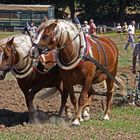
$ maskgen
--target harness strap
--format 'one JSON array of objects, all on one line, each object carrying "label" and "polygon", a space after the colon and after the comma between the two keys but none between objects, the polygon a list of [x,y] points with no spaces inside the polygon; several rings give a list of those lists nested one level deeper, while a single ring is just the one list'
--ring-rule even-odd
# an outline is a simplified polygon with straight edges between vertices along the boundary
[{"label": "harness strap", "polygon": [[86,60],[93,62],[100,70],[102,70],[110,79],[114,80],[115,83],[121,87],[122,86],[118,80],[114,77],[112,75],[108,70],[108,69],[101,64],[100,63],[99,64],[97,60],[89,56],[84,55],[83,57],[85,61]]}]

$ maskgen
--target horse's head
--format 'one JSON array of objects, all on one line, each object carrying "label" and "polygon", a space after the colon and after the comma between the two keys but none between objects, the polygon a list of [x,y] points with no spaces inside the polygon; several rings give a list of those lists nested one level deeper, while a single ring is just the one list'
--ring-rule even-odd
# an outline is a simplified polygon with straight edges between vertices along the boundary
[{"label": "horse's head", "polygon": [[[48,51],[55,49],[55,48],[62,49],[66,47],[71,44],[73,44],[73,40],[77,40],[72,38],[74,38],[78,35],[77,34],[78,31],[75,25],[73,24],[64,20],[51,20],[46,23],[45,22],[45,26],[43,26],[43,29],[39,34],[36,40],[33,44],[33,47],[37,48],[39,51],[39,53],[37,54],[45,53]],[[34,51],[33,52],[33,54],[36,54]]]},{"label": "horse's head", "polygon": [[44,26],[43,28],[44,28],[39,34],[36,40],[33,44],[33,47],[35,47],[43,51],[44,50],[53,50],[56,46],[56,41],[57,43],[56,37],[56,33],[55,29],[56,29],[58,22],[57,20],[52,22],[51,21]]},{"label": "horse's head", "polygon": [[56,38],[56,33],[55,29],[58,23],[58,21],[55,21],[52,23],[44,29],[44,30],[38,43],[38,46],[44,49],[52,50],[53,49],[56,47],[56,40],[55,36]]},{"label": "horse's head", "polygon": [[0,45],[0,71],[4,74],[1,74],[0,78],[2,75],[2,78],[5,74],[5,73],[10,71],[15,60],[14,57],[14,49],[13,42],[14,38],[13,38],[5,44],[4,45]]}]

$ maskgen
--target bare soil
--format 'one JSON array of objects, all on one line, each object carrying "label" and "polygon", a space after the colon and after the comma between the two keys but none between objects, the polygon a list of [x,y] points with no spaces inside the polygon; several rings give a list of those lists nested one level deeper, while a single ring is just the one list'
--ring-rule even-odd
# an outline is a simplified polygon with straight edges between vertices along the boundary
[{"label": "bare soil", "polygon": [[[18,85],[15,78],[11,78],[11,80],[7,79],[2,81],[0,81],[0,131],[4,131],[10,127],[17,126],[15,125],[23,124],[28,122],[28,115],[27,108],[25,102],[24,96],[19,87],[18,86]],[[38,92],[40,93],[37,93],[34,100],[34,104],[40,112],[40,113],[45,114],[44,116],[45,119],[48,119],[45,115],[52,115],[57,114],[60,106],[60,94],[57,94],[55,97],[43,100],[41,100],[37,97],[39,96],[43,93],[42,92]],[[94,101],[91,107],[91,112],[92,118],[96,112],[103,111],[102,105],[102,101],[106,101],[105,100],[104,96],[95,96]],[[129,87],[132,88],[134,83],[133,82],[133,75],[129,69],[119,69],[119,73],[127,73],[129,80]],[[96,90],[98,91],[102,88],[101,86],[97,87],[96,85]],[[80,86],[76,86],[76,90],[78,91],[80,90]],[[42,116],[41,114],[41,120],[42,118],[43,114]],[[79,94],[76,95],[79,96]]]}]

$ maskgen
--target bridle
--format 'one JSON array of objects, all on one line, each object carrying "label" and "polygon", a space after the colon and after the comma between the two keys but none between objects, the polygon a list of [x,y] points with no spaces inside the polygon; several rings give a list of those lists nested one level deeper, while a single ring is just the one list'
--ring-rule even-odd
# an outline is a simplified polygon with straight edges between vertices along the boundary
[{"label": "bridle", "polygon": [[[81,46],[79,46],[79,49],[78,49],[76,57],[72,59],[69,63],[65,64],[62,60],[60,60],[59,52],[69,46],[79,35],[80,38],[80,32],[83,30],[79,30],[79,31],[71,40],[70,39],[68,43],[62,46],[63,45],[59,45],[59,42],[61,42],[61,37],[62,33],[61,31],[58,38],[60,39],[56,42],[58,42],[58,44],[56,44],[57,48],[56,59],[58,66],[60,63],[60,65],[62,64],[63,66],[59,66],[67,69],[70,69],[68,68],[72,66],[71,65],[73,66],[74,64],[74,67],[79,64],[82,59],[84,54],[84,49],[86,48],[81,48]],[[47,44],[48,46],[52,39],[55,39],[58,34],[57,34],[59,30],[57,29],[59,28],[55,28],[53,32],[52,32],[48,35],[44,36],[44,39],[48,39],[47,40],[46,46]],[[40,54],[47,53],[55,48],[50,48],[47,46],[43,47],[45,46],[42,47],[37,44],[33,44],[33,47],[37,48],[37,50],[38,50],[42,53],[38,53]]]}]

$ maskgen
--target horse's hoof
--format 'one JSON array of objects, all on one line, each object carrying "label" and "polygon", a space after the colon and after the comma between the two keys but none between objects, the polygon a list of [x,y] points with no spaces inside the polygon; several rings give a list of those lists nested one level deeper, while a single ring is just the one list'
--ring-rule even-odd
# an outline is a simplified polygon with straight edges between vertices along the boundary
[{"label": "horse's hoof", "polygon": [[90,116],[88,115],[83,117],[85,121],[89,120],[90,118]]},{"label": "horse's hoof", "polygon": [[81,116],[80,121],[81,122],[85,121],[84,120]]},{"label": "horse's hoof", "polygon": [[107,113],[103,118],[105,120],[110,120],[109,116],[108,115]]},{"label": "horse's hoof", "polygon": [[67,119],[70,120],[71,120],[73,115],[72,114],[70,111],[67,115]]},{"label": "horse's hoof", "polygon": [[79,123],[79,119],[76,119],[72,122],[72,126],[81,126],[80,121]]},{"label": "horse's hoof", "polygon": [[90,119],[89,108],[90,107],[86,107],[83,112],[83,119],[85,120],[89,120]]}]

